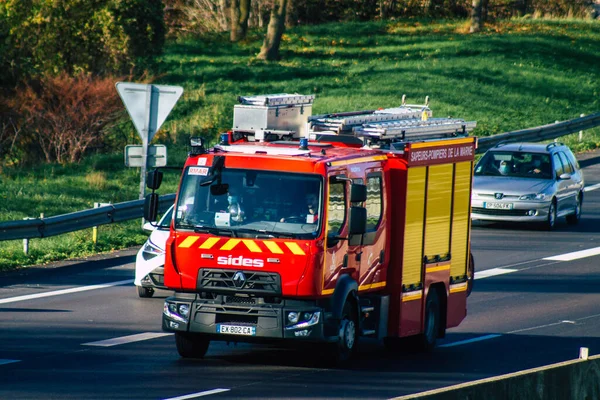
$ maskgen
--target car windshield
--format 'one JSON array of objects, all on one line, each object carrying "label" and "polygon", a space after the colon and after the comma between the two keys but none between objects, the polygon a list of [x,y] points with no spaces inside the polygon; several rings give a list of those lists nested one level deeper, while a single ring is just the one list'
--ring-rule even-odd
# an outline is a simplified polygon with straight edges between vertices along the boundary
[{"label": "car windshield", "polygon": [[172,219],[173,206],[171,206],[160,220],[157,225],[157,228],[163,230],[169,230]]},{"label": "car windshield", "polygon": [[321,175],[298,174],[255,170],[223,169],[220,178],[210,185],[201,185],[207,178],[206,168],[188,167],[185,172],[178,198],[175,220],[175,229],[190,229],[199,232],[236,237],[275,237],[312,238],[317,236],[320,231],[319,215],[321,214],[323,184]]},{"label": "car windshield", "polygon": [[475,167],[475,176],[503,176],[527,178],[542,179],[552,179],[552,169],[549,155],[545,153],[538,153],[514,151],[515,152],[503,151],[490,151],[485,154]]}]

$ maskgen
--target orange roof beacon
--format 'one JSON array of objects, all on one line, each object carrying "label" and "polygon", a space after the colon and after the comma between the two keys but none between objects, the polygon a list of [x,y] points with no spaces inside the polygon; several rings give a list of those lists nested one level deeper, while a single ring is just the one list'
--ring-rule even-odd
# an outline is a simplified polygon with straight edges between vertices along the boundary
[{"label": "orange roof beacon", "polygon": [[[385,109],[312,115],[313,95],[277,94],[241,97],[235,106],[233,129],[221,135],[220,143],[207,150],[201,138],[191,138],[192,149],[184,166],[167,244],[164,285],[176,292],[165,300],[162,326],[165,331],[174,332],[178,352],[184,358],[203,358],[211,341],[244,342],[270,342],[277,341],[325,343],[335,361],[343,364],[351,358],[361,337],[382,338],[385,345],[395,347],[399,338],[413,336],[420,349],[431,350],[447,328],[458,326],[466,315],[466,303],[473,284],[474,264],[470,249],[470,199],[476,138],[467,134],[476,124],[459,119],[433,118],[428,105],[406,105]],[[163,174],[155,169],[148,176],[148,186],[154,191],[146,197],[145,219],[156,220],[158,188]]]}]

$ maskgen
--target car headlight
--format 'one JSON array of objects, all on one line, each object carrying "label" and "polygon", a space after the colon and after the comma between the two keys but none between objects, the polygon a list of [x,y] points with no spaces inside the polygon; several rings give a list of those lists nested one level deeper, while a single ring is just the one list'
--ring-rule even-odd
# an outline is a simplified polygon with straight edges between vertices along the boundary
[{"label": "car headlight", "polygon": [[523,195],[519,197],[519,200],[544,200],[546,196],[544,193],[541,193],[537,194],[529,194]]},{"label": "car headlight", "polygon": [[151,259],[160,255],[164,254],[165,251],[152,243],[148,240],[145,244],[142,249],[142,257],[147,261]]}]

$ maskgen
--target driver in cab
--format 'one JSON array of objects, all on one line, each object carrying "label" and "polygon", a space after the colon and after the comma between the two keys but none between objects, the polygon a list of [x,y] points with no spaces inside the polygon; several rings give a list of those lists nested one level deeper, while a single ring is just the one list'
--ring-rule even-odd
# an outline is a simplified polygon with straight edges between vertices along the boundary
[{"label": "driver in cab", "polygon": [[306,223],[313,224],[317,223],[318,219],[318,199],[316,194],[312,193],[305,194],[305,206],[301,207],[297,215],[281,218],[280,222],[301,223]]}]

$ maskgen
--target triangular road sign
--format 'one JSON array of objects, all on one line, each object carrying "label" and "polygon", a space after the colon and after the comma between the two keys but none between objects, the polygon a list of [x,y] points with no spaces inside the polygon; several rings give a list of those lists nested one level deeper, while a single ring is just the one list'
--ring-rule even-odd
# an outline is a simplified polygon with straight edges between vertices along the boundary
[{"label": "triangular road sign", "polygon": [[116,88],[143,142],[150,143],[157,132],[164,122],[183,92],[183,88],[178,86],[173,86],[117,82]]}]

